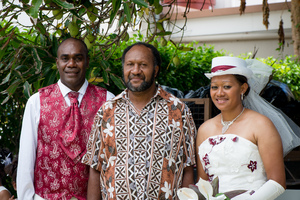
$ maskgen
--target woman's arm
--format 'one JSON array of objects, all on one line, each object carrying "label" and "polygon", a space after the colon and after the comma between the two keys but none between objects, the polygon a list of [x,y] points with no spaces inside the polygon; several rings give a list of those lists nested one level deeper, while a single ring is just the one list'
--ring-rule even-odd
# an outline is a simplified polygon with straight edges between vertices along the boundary
[{"label": "woman's arm", "polygon": [[259,125],[257,128],[258,132],[254,135],[257,139],[257,143],[262,160],[264,165],[268,180],[272,180],[275,181],[285,188],[286,186],[285,180],[286,181],[284,164],[283,155],[283,151],[281,139],[279,133],[278,133],[276,128],[271,121],[267,118],[263,116],[259,123]]},{"label": "woman's arm", "polygon": [[[268,181],[264,184],[257,190],[251,195],[248,192],[242,199],[251,200],[274,200],[284,192],[286,187],[285,182],[285,173],[283,157],[283,152],[281,139],[275,127],[271,121],[267,117],[263,116],[258,116],[256,119],[256,123],[254,135],[256,141],[258,146],[259,152],[263,162],[267,177]],[[250,195],[247,197],[245,196]]]}]

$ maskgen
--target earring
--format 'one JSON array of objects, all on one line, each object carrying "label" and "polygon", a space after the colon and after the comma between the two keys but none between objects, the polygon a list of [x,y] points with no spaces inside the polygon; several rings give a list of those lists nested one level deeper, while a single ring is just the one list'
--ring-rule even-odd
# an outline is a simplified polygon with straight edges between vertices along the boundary
[{"label": "earring", "polygon": [[244,94],[242,92],[241,97],[242,102],[244,98]]}]

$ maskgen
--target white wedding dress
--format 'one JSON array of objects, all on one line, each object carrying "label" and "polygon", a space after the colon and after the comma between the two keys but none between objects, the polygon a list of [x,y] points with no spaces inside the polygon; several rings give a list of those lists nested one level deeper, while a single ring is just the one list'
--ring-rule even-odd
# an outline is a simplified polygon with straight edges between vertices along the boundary
[{"label": "white wedding dress", "polygon": [[227,192],[234,190],[240,190],[255,191],[263,185],[267,180],[265,171],[258,149],[257,145],[246,139],[242,137],[238,136],[234,134],[225,134],[223,135],[218,135],[207,138],[199,147],[199,152],[200,160],[204,169],[208,175],[210,180],[212,180],[216,177],[220,178],[219,179],[219,193]]}]

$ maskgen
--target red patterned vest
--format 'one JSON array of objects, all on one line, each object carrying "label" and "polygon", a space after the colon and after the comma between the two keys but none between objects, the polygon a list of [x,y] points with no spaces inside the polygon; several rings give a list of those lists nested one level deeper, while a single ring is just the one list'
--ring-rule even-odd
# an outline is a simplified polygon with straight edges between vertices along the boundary
[{"label": "red patterned vest", "polygon": [[106,100],[106,90],[102,88],[89,84],[86,91],[79,108],[80,114],[79,120],[80,122],[80,131],[74,140],[69,141],[68,137],[73,131],[74,126],[67,123],[70,115],[71,106],[67,105],[63,97],[57,84],[54,84],[39,90],[40,98],[40,120],[38,129],[37,152],[35,167],[34,177],[35,193],[46,199],[53,200],[68,200],[74,197],[80,200],[86,199],[87,194],[88,166],[81,163],[81,159],[86,151],[86,146],[93,122],[94,117],[99,108]]}]

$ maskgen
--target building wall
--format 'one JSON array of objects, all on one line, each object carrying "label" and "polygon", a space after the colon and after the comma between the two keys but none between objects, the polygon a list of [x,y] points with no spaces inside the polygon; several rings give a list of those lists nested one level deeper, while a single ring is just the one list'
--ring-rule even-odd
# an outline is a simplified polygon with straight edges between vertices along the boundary
[{"label": "building wall", "polygon": [[[246,9],[245,14],[241,15],[239,13],[239,7],[223,8],[199,11],[200,10],[193,10],[186,16],[188,17],[186,29],[185,28],[183,39],[181,33],[170,36],[172,40],[177,41],[189,42],[196,41],[202,44],[214,45],[216,50],[220,50],[223,49],[236,56],[242,54],[255,51],[253,50],[258,48],[257,57],[266,57],[270,56],[279,57],[293,54],[293,48],[291,36],[291,26],[290,13],[288,10],[290,3],[272,3],[270,7],[269,28],[267,29],[262,23],[262,5],[247,6]],[[286,42],[283,53],[276,50],[279,46],[278,41],[278,33],[279,23],[282,18]],[[183,18],[179,18],[176,23],[180,26],[185,22]]]}]

